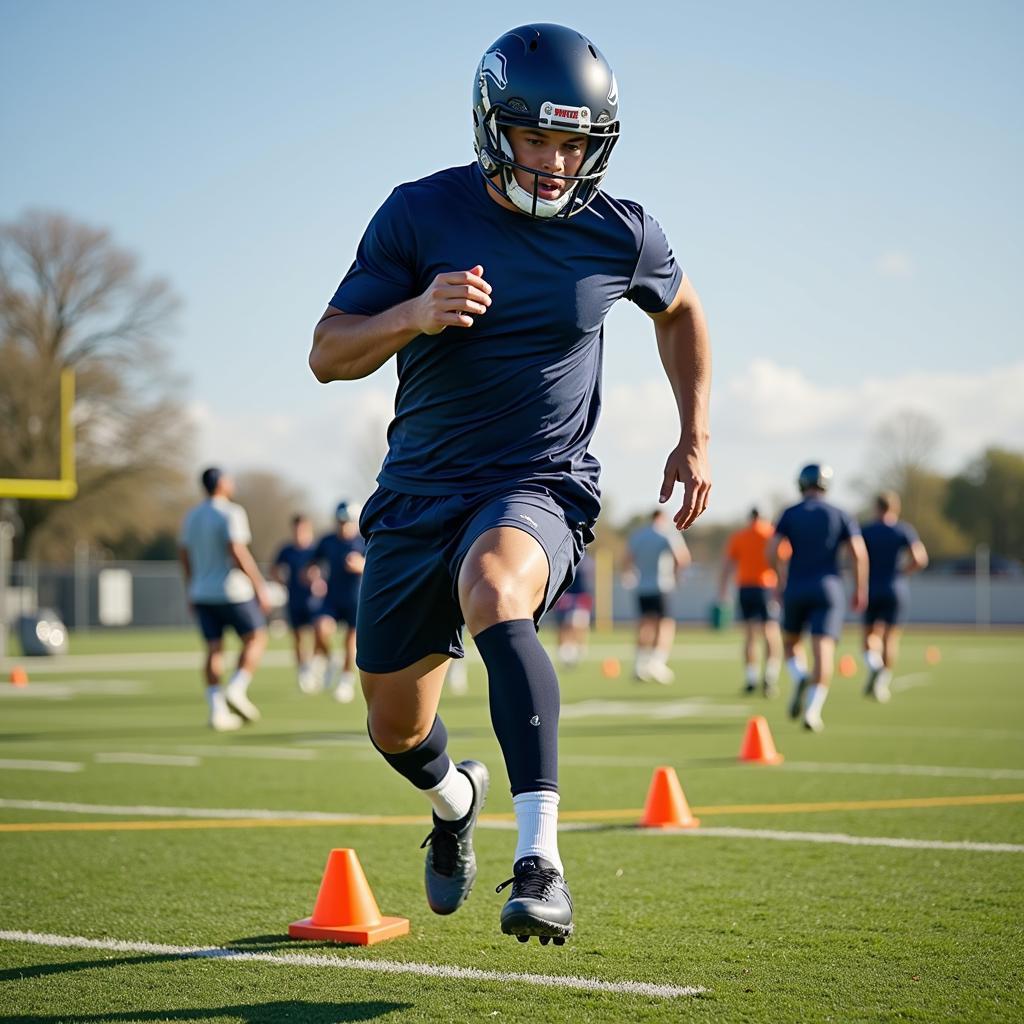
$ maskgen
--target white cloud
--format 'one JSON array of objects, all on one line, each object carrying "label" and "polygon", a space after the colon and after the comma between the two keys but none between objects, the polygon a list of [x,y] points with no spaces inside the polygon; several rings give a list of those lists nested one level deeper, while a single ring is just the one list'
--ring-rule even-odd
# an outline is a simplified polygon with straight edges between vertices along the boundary
[{"label": "white cloud", "polygon": [[912,277],[914,273],[914,264],[909,254],[901,250],[889,250],[879,255],[875,263],[875,269],[881,276],[900,279]]},{"label": "white cloud", "polygon": [[[989,443],[1021,448],[1024,443],[1024,361],[975,373],[929,372],[817,384],[800,370],[762,359],[751,362],[739,376],[716,382],[712,405],[712,468],[715,482],[709,519],[735,518],[755,501],[768,508],[794,496],[794,478],[802,463],[820,458],[836,468],[838,501],[854,501],[853,480],[868,468],[868,443],[876,425],[899,411],[914,410],[935,419],[944,433],[938,468],[952,472]],[[393,391],[376,383],[337,389],[311,408],[226,415],[206,405],[192,406],[200,435],[199,452],[203,461],[221,463],[233,469],[269,468],[305,487],[318,507],[329,508],[340,495],[364,498],[382,454],[383,431],[393,412]],[[665,458],[678,439],[678,423],[672,393],[664,376],[654,375],[634,384],[605,383],[603,415],[593,447],[604,468],[601,487],[618,517],[656,504]]]}]

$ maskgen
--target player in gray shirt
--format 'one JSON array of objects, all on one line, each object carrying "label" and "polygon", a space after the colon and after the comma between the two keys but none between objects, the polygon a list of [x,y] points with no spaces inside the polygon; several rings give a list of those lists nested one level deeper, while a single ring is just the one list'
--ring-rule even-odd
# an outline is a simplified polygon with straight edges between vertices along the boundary
[{"label": "player in gray shirt", "polygon": [[[259,711],[248,697],[248,687],[266,646],[265,618],[270,606],[265,582],[247,546],[252,539],[245,509],[231,501],[234,493],[233,480],[217,468],[208,468],[200,478],[208,498],[187,513],[179,536],[179,556],[187,588],[188,600],[206,644],[205,675],[209,708],[209,725],[217,731],[230,731],[259,718]],[[228,684],[222,689],[224,629],[232,627],[243,642],[238,665]]]},{"label": "player in gray shirt", "polygon": [[690,554],[685,542],[672,528],[668,515],[659,508],[652,513],[650,523],[634,531],[629,537],[625,568],[628,576],[634,581],[638,607],[637,642],[634,675],[639,681],[652,681],[667,685],[675,678],[667,663],[675,633],[675,621],[668,609],[669,598],[676,588],[679,572],[691,562]]}]

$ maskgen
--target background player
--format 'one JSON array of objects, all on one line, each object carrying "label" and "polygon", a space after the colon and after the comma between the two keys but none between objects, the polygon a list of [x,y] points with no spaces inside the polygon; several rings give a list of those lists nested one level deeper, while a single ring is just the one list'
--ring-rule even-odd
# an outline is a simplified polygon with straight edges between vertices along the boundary
[{"label": "background player", "polygon": [[[776,571],[780,569],[779,549],[783,538],[790,543],[791,555],[786,572],[783,617],[784,652],[794,685],[789,714],[795,719],[803,715],[803,726],[817,733],[825,727],[821,715],[834,669],[834,650],[842,629],[846,600],[838,562],[841,549],[848,546],[853,558],[855,581],[851,605],[854,611],[862,611],[866,604],[867,555],[858,525],[849,515],[823,499],[833,477],[830,467],[810,463],[800,471],[798,482],[803,501],[784,510],[776,525],[776,532],[769,542],[769,559]],[[807,668],[800,642],[802,633],[808,628],[810,632],[813,657],[813,671],[808,688]]]},{"label": "background player", "polygon": [[891,699],[889,686],[897,657],[902,623],[905,619],[908,603],[907,576],[925,568],[929,562],[927,550],[910,524],[900,521],[901,500],[894,491],[880,493],[876,500],[877,519],[865,525],[862,532],[869,559],[868,600],[864,615],[864,658],[869,671],[864,694],[884,703]]},{"label": "background player", "polygon": [[[757,508],[752,508],[748,525],[732,534],[727,542],[720,580],[719,596],[722,603],[726,600],[731,578],[735,571],[738,590],[737,600],[739,617],[744,625],[743,653],[745,672],[744,691],[749,694],[755,692],[759,675],[765,697],[774,696],[781,665],[782,644],[778,621],[778,604],[775,593],[779,580],[767,557],[768,542],[775,532],[773,526],[761,516]],[[764,656],[763,672],[758,672],[757,639],[763,640]],[[781,561],[789,558],[789,547],[787,543],[780,547],[778,554]]]},{"label": "background player", "polygon": [[271,572],[271,578],[287,587],[287,616],[292,633],[297,669],[299,690],[307,694],[317,693],[323,684],[323,679],[313,670],[312,659],[314,643],[313,630],[315,601],[309,567],[313,556],[313,528],[309,517],[299,514],[292,518],[292,539],[282,546],[275,557]]},{"label": "background player", "polygon": [[[327,567],[327,589],[315,618],[316,649],[321,658],[327,659],[326,686],[340,703],[350,703],[354,697],[356,641],[356,621],[361,578],[363,574],[365,546],[357,525],[358,508],[342,500],[335,509],[336,530],[320,539],[312,553],[311,568]],[[339,623],[345,627],[341,657],[331,653],[331,640]]]},{"label": "background player", "polygon": [[674,638],[676,623],[669,607],[680,573],[691,561],[689,550],[681,536],[672,529],[667,514],[658,508],[652,513],[650,522],[634,531],[628,539],[624,568],[627,580],[634,580],[638,614],[634,674],[636,680],[666,684],[673,682],[674,674],[667,664]]},{"label": "background player", "polygon": [[387,457],[360,524],[369,546],[359,609],[358,657],[372,740],[389,764],[429,798],[435,812],[426,865],[427,901],[437,913],[452,913],[465,901],[477,874],[471,836],[488,787],[487,768],[475,760],[453,765],[437,708],[447,659],[462,656],[461,628],[466,623],[487,669],[491,718],[508,770],[518,831],[509,898],[500,913],[503,932],[561,942],[573,931],[573,909],[557,844],[559,687],[556,673],[537,635],[537,623],[571,578],[599,513],[598,464],[587,451],[600,409],[600,366],[604,319],[613,302],[628,297],[653,317],[662,361],[679,405],[680,431],[665,465],[661,501],[681,482],[686,494],[675,525],[688,527],[706,507],[711,482],[707,467],[709,344],[698,298],[674,259],[658,224],[637,204],[608,198],[598,188],[618,133],[618,88],[609,65],[587,38],[562,26],[539,24],[512,29],[489,48],[475,71],[473,113],[477,162],[399,186],[370,222],[350,269],[315,331],[310,365],[320,381],[363,378],[397,354],[398,388]]},{"label": "background player", "polygon": [[592,556],[584,554],[572,581],[555,604],[554,609],[558,630],[557,646],[560,664],[567,668],[575,667],[586,649],[594,605],[594,569]]},{"label": "background player", "polygon": [[[231,501],[234,491],[233,479],[212,466],[203,472],[200,479],[208,498],[187,513],[179,537],[179,554],[189,601],[206,644],[205,672],[210,726],[217,731],[230,731],[261,717],[248,695],[248,688],[266,645],[265,616],[269,610],[269,600],[264,580],[249,550],[251,535],[246,510]],[[226,627],[233,628],[243,642],[237,667],[223,692],[220,685],[223,668],[223,634]]]}]

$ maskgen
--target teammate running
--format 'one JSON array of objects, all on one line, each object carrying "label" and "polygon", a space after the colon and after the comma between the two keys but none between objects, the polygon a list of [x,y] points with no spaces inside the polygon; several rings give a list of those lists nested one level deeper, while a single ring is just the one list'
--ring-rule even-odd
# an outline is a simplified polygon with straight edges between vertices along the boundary
[{"label": "teammate running", "polygon": [[[743,655],[745,671],[744,692],[751,695],[756,691],[759,675],[765,697],[775,696],[781,663],[782,645],[778,621],[778,605],[774,594],[779,580],[767,557],[768,543],[774,533],[772,525],[761,516],[758,508],[752,508],[748,526],[733,533],[728,539],[720,578],[719,597],[722,602],[726,600],[731,578],[735,572],[738,590],[737,600],[739,617],[744,625]],[[759,668],[757,652],[758,638],[763,642],[764,656],[763,670]],[[790,556],[788,542],[778,550],[780,559],[785,560]]]},{"label": "teammate running", "polygon": [[869,669],[864,694],[884,703],[891,699],[889,686],[898,653],[900,636],[908,605],[907,576],[926,567],[929,559],[926,548],[911,525],[900,520],[901,503],[897,493],[886,491],[875,499],[878,518],[864,526],[862,532],[869,559],[868,600],[864,615],[864,660]]},{"label": "teammate running", "polygon": [[274,560],[270,575],[276,582],[287,587],[287,616],[292,633],[299,688],[301,692],[308,694],[316,693],[322,686],[323,681],[314,670],[312,663],[313,647],[314,597],[309,574],[309,567],[313,554],[313,531],[311,522],[306,515],[295,515],[292,520],[292,540],[281,547]]},{"label": "teammate running", "polygon": [[594,605],[594,569],[592,556],[585,554],[578,567],[572,581],[555,604],[554,610],[558,631],[558,655],[560,664],[566,668],[575,668],[586,649]]},{"label": "teammate running", "polygon": [[[361,579],[363,574],[365,545],[359,534],[356,518],[358,510],[342,500],[335,509],[336,530],[320,539],[312,553],[310,572],[325,566],[327,571],[326,593],[315,617],[316,654],[327,663],[325,685],[339,703],[350,703],[355,693],[356,620]],[[339,623],[345,627],[341,657],[331,653],[330,644]]]},{"label": "teammate running", "polygon": [[[259,710],[248,697],[248,688],[266,646],[265,616],[270,606],[264,579],[249,550],[251,535],[245,509],[231,501],[234,493],[233,479],[213,466],[202,473],[201,482],[208,498],[187,513],[179,536],[179,558],[184,575],[190,608],[194,613],[206,647],[204,671],[209,709],[209,726],[217,731],[229,731],[260,718]],[[230,626],[243,642],[237,667],[223,691],[220,686],[223,669],[223,632]]]},{"label": "teammate running", "polygon": [[[823,499],[834,475],[828,465],[808,464],[799,473],[798,485],[803,497],[801,502],[785,510],[777,522],[775,535],[769,540],[768,559],[777,572],[780,567],[780,544],[787,539],[792,549],[784,588],[783,631],[784,653],[794,686],[789,712],[791,718],[802,718],[805,728],[819,733],[825,727],[821,715],[833,673],[835,646],[841,633],[846,603],[838,562],[841,549],[848,546],[853,559],[855,582],[851,605],[853,611],[863,611],[866,601],[867,555],[858,525],[849,515]],[[808,627],[810,632],[813,657],[813,672],[809,681],[800,636]]]},{"label": "teammate running", "polygon": [[464,902],[477,874],[471,837],[488,788],[488,771],[479,761],[452,762],[437,707],[448,658],[462,658],[462,625],[472,633],[488,674],[491,717],[509,776],[518,831],[509,898],[501,913],[501,929],[525,942],[532,935],[562,943],[573,930],[573,909],[557,844],[559,687],[555,671],[536,634],[539,620],[572,579],[599,512],[598,463],[588,452],[599,409],[604,316],[617,300],[627,297],[653,318],[660,352],[680,410],[680,437],[670,439],[660,498],[666,502],[680,481],[685,495],[675,526],[687,528],[706,507],[710,483],[707,465],[709,347],[699,300],[674,259],[660,226],[637,203],[613,199],[598,189],[619,131],[617,83],[604,57],[586,37],[559,25],[535,24],[511,30],[489,47],[476,69],[472,110],[477,160],[398,187],[374,216],[345,277],[315,331],[310,365],[321,382],[363,378],[397,354],[398,389],[387,457],[360,521],[368,554],[359,608],[358,655],[372,741],[388,763],[428,798],[435,812],[426,863],[426,897],[435,913],[452,913]]},{"label": "teammate running", "polygon": [[669,685],[674,679],[674,674],[667,664],[675,634],[676,621],[668,606],[678,584],[679,574],[692,560],[685,541],[673,530],[666,514],[659,509],[653,512],[649,523],[635,530],[628,539],[624,570],[627,579],[634,580],[638,611],[634,676],[639,681]]}]

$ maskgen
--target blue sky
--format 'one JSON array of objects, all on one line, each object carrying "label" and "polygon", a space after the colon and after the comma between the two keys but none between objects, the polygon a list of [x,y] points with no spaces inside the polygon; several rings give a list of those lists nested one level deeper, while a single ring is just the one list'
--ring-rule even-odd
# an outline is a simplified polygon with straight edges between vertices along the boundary
[{"label": "blue sky", "polygon": [[[659,219],[707,307],[715,356],[713,518],[733,518],[750,503],[789,494],[798,464],[814,457],[835,464],[841,497],[870,465],[870,431],[883,418],[908,407],[933,415],[944,427],[941,467],[953,469],[985,443],[1024,444],[1024,357],[1017,297],[1023,270],[1024,209],[1019,182],[1024,161],[1024,7],[1002,3],[544,4],[511,16],[493,6],[459,7],[439,17],[436,5],[230,2],[161,4],[0,1],[0,219],[33,207],[55,208],[112,231],[117,241],[139,252],[145,272],[167,276],[186,303],[170,340],[200,433],[199,459],[276,469],[307,487],[318,506],[365,487],[365,455],[394,390],[393,367],[354,384],[317,385],[305,365],[311,330],[352,258],[361,230],[393,185],[472,158],[469,100],[472,73],[483,49],[513,23],[536,19],[570,24],[591,36],[617,70],[624,133],[605,184],[609,192],[639,200]],[[602,484],[617,514],[646,507],[656,498],[664,458],[674,442],[671,400],[646,317],[624,303],[608,319],[605,418],[594,445],[606,468]]]}]

